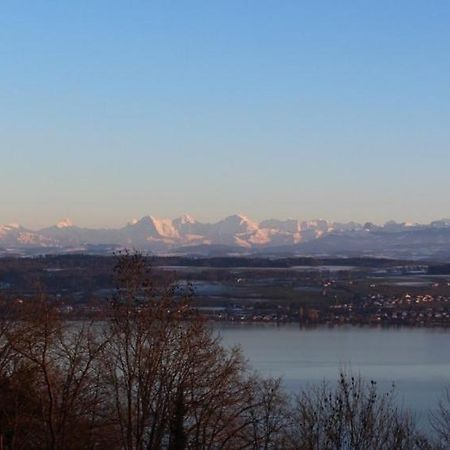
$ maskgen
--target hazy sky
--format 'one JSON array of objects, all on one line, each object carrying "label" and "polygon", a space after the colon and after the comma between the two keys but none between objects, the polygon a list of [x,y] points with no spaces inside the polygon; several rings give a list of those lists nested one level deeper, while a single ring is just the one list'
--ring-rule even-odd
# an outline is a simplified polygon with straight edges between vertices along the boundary
[{"label": "hazy sky", "polygon": [[0,1],[0,223],[18,222],[31,227],[45,226],[67,216],[79,225],[116,226],[146,214],[173,217],[187,212],[204,221],[241,211],[254,218],[285,217],[384,222],[388,219],[426,221],[450,215],[450,4],[448,0],[285,1],[245,0],[203,1],[38,1]]}]

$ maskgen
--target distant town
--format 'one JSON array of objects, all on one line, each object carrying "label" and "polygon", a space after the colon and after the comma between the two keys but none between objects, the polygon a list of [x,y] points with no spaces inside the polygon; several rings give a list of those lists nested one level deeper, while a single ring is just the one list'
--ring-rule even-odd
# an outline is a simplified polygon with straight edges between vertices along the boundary
[{"label": "distant town", "polygon": [[[278,323],[296,322],[302,325],[398,325],[432,327],[450,325],[450,265],[436,262],[422,263],[385,259],[357,258],[257,258],[235,257],[207,258],[172,257],[149,257],[148,261],[152,268],[152,277],[156,283],[178,285],[180,296],[190,295],[192,308],[211,321]],[[101,312],[103,304],[114,297],[115,286],[113,272],[116,259],[112,256],[74,255],[59,255],[31,258],[0,258],[0,295],[12,302],[31,302],[39,291],[58,302],[60,310],[72,318],[92,317]]]}]

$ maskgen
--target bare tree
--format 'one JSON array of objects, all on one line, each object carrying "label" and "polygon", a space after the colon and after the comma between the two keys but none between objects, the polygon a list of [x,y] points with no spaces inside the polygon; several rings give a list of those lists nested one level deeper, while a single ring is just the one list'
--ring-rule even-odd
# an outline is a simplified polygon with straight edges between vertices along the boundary
[{"label": "bare tree", "polygon": [[8,339],[11,347],[20,360],[22,365],[32,377],[33,399],[38,406],[33,413],[32,418],[37,430],[33,437],[34,444],[28,448],[64,449],[93,448],[93,439],[100,422],[101,389],[97,359],[105,342],[98,341],[92,324],[87,322],[73,324],[62,321],[58,310],[52,302],[42,299],[24,306],[15,321],[15,326],[8,332]]},{"label": "bare tree", "polygon": [[104,371],[112,400],[111,408],[117,425],[121,448],[131,449],[157,449],[183,445],[190,448],[232,448],[233,442],[242,441],[241,432],[248,424],[248,419],[244,413],[251,407],[251,382],[245,375],[245,365],[238,349],[225,350],[200,317],[189,306],[187,299],[189,293],[180,292],[172,286],[155,286],[149,274],[146,259],[140,254],[120,255],[116,271],[119,282],[117,294],[112,303],[111,316],[108,326],[108,343],[104,349]]},{"label": "bare tree", "polygon": [[440,401],[438,407],[437,411],[432,412],[430,416],[431,425],[436,434],[438,444],[442,449],[450,448],[450,388],[447,388],[443,397]]},{"label": "bare tree", "polygon": [[34,373],[30,365],[26,364],[22,357],[15,352],[12,343],[11,337],[17,322],[17,304],[3,298],[0,302],[0,402],[0,436],[1,448],[32,448],[32,437],[36,430],[34,422],[34,414],[40,409],[35,396],[36,389]]},{"label": "bare tree", "polygon": [[379,395],[375,382],[366,383],[362,378],[341,373],[336,387],[332,388],[326,384],[303,391],[298,397],[293,414],[294,418],[294,424],[291,430],[291,448],[313,450],[341,449],[364,450],[409,450],[417,448],[423,448],[425,440],[419,436],[409,415],[399,410],[395,405],[393,398],[393,390]]},{"label": "bare tree", "polygon": [[286,448],[288,444],[286,431],[289,426],[291,418],[289,407],[289,397],[282,389],[280,379],[276,379],[256,377],[252,380],[252,407],[249,411],[250,421],[250,425],[246,431],[247,435],[248,448],[269,450],[274,449]]}]

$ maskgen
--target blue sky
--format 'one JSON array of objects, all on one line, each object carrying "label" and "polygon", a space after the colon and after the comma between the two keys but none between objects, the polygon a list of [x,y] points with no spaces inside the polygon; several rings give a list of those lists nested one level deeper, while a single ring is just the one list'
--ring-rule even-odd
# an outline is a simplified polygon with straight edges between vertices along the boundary
[{"label": "blue sky", "polygon": [[67,216],[79,225],[115,226],[145,214],[173,217],[187,212],[205,221],[241,211],[254,218],[285,217],[382,222],[391,218],[401,221],[426,221],[450,215],[450,1],[264,1],[74,1],[1,1],[0,7],[0,223],[19,222],[31,227],[45,226]]}]

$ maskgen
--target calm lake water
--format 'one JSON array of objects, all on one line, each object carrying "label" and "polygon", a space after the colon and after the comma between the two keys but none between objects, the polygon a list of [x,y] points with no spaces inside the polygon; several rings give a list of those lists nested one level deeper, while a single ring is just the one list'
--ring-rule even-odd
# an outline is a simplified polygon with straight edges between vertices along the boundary
[{"label": "calm lake water", "polygon": [[435,407],[446,386],[450,386],[450,329],[346,327],[332,327],[302,328],[293,324],[278,326],[274,324],[215,324],[226,346],[239,344],[252,367],[264,375],[282,377],[285,387],[291,391],[295,392],[311,383],[319,383],[324,380],[332,382],[336,380],[341,368],[350,369],[355,373],[376,381],[381,390],[387,390],[395,383],[398,401],[402,406],[412,409],[420,422],[425,423],[427,416],[427,412]]}]

